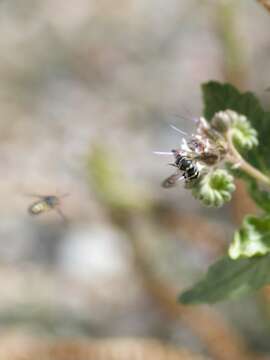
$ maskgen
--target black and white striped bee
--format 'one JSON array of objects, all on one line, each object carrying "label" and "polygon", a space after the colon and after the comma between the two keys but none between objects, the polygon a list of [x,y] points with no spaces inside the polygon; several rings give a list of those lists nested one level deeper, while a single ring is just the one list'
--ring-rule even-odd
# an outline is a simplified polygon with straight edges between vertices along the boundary
[{"label": "black and white striped bee", "polygon": [[162,186],[165,188],[169,188],[175,185],[178,181],[185,180],[185,183],[189,183],[197,179],[200,175],[200,171],[196,161],[186,154],[178,150],[172,150],[172,154],[174,154],[175,158],[175,162],[173,163],[168,164],[177,168],[177,172],[171,175],[162,182]]}]

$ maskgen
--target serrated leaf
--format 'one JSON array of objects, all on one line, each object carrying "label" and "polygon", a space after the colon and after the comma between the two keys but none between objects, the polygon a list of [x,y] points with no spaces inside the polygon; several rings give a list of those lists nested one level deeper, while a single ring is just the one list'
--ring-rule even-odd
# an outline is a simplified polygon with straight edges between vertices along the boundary
[{"label": "serrated leaf", "polygon": [[182,303],[186,304],[213,303],[227,299],[233,299],[247,294],[260,288],[265,285],[270,283],[270,254],[260,257],[255,257],[246,259],[232,260],[228,256],[224,257],[211,266],[203,279],[196,284],[190,289],[182,293],[178,300]]},{"label": "serrated leaf", "polygon": [[209,120],[213,117],[215,113],[221,110],[231,109],[235,111],[248,117],[252,123],[255,128],[254,123],[256,119],[260,123],[263,115],[265,111],[262,109],[258,100],[253,93],[249,92],[242,93],[238,91],[235,87],[229,84],[223,84],[213,81],[203,84],[202,87],[204,103],[204,113],[205,117]]},{"label": "serrated leaf", "polygon": [[240,229],[235,233],[233,241],[229,248],[229,256],[233,259],[237,259],[241,257],[252,257],[258,255],[264,255],[270,253],[270,215],[260,217],[252,216],[246,216]]},{"label": "serrated leaf", "polygon": [[210,121],[215,113],[222,110],[230,109],[246,116],[252,125],[258,132],[259,145],[245,154],[243,154],[248,161],[263,172],[270,172],[269,142],[270,128],[270,113],[264,111],[255,95],[250,92],[241,93],[236,88],[229,84],[221,84],[217,82],[211,81],[202,85],[204,104],[204,116]]}]

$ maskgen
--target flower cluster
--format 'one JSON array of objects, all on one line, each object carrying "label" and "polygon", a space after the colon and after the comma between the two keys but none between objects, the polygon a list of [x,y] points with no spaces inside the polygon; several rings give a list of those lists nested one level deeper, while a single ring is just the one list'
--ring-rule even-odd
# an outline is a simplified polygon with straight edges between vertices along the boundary
[{"label": "flower cluster", "polygon": [[207,122],[205,118],[201,117],[197,120],[195,133],[187,138],[183,138],[180,148],[164,154],[172,154],[174,157],[174,162],[170,164],[176,168],[176,172],[163,182],[163,186],[167,188],[175,185],[178,180],[184,180],[186,188],[191,189],[194,197],[198,199],[206,206],[219,207],[231,200],[231,195],[235,188],[233,176],[224,167],[224,163],[228,162],[234,167],[241,167],[243,160],[237,149],[239,148],[249,150],[258,144],[257,132],[251,126],[246,116],[237,113],[231,110],[224,110],[216,113],[210,122]]},{"label": "flower cluster", "polygon": [[225,111],[221,111],[216,113],[213,118],[211,124],[215,128],[220,132],[226,134],[229,130],[233,136],[233,140],[237,146],[243,149],[249,150],[258,145],[257,131],[251,127],[251,126],[245,115],[241,115],[231,110],[227,110]]}]

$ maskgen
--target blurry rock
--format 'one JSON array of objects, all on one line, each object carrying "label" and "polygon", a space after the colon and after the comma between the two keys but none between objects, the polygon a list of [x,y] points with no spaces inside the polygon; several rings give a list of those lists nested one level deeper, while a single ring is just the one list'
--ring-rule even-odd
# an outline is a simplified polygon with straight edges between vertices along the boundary
[{"label": "blurry rock", "polygon": [[123,297],[123,285],[125,288],[125,302],[129,296],[130,291],[136,282],[134,278],[132,252],[125,234],[110,226],[103,224],[104,225],[82,226],[75,228],[69,232],[59,248],[59,263],[60,271],[64,273],[75,280],[88,285],[94,287],[101,297],[110,299],[119,302]]}]

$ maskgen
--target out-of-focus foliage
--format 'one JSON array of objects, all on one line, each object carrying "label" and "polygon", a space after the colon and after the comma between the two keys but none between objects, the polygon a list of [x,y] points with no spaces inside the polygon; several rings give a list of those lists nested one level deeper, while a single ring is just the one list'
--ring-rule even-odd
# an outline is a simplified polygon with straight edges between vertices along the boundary
[{"label": "out-of-focus foliage", "polygon": [[231,259],[227,256],[218,261],[210,267],[204,278],[180,296],[180,301],[185,304],[213,303],[227,299],[237,298],[242,295],[245,295],[269,283],[270,281],[270,274],[269,270],[270,262],[270,255],[265,255],[267,256],[235,260]]},{"label": "out-of-focus foliage", "polygon": [[142,210],[147,208],[149,204],[148,196],[133,183],[131,183],[125,174],[123,169],[112,154],[101,146],[96,145],[92,147],[90,154],[87,160],[87,168],[90,182],[96,191],[97,194],[108,207],[123,210]]}]

